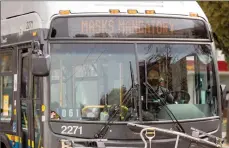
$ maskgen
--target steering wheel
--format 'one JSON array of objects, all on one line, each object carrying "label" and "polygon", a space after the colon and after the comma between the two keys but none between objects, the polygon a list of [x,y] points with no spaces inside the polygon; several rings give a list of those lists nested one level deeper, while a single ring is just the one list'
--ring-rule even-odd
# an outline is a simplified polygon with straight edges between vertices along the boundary
[{"label": "steering wheel", "polygon": [[165,105],[163,104],[166,103],[167,105],[166,97],[165,97],[162,95],[157,95],[161,98],[159,100],[159,98],[154,95],[156,94],[149,94],[148,97],[147,102],[144,102],[148,104],[148,110],[149,108],[153,109],[160,110],[161,106]]},{"label": "steering wheel", "polygon": [[166,103],[166,98],[165,97],[161,97],[160,95],[160,99],[154,99],[152,102],[153,104],[159,106],[163,105],[163,103]]},{"label": "steering wheel", "polygon": [[187,104],[190,100],[190,96],[188,92],[183,90],[179,90],[181,91],[171,91],[171,95],[172,94],[174,98],[174,102],[177,102],[177,104]]}]

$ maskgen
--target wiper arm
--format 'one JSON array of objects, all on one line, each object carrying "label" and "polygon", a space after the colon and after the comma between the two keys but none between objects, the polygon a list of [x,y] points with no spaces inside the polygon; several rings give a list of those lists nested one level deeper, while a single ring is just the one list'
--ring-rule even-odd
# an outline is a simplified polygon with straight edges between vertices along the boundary
[{"label": "wiper arm", "polygon": [[[111,125],[115,120],[112,121],[113,118],[114,120],[114,118],[121,109],[122,106],[117,106],[119,105],[113,107],[115,107],[115,113],[114,111],[112,115],[109,119],[107,123],[103,126],[99,132],[94,135],[95,138],[103,138],[104,136],[107,132],[110,127],[110,123]],[[130,85],[132,85],[130,89],[125,93],[124,98],[122,102],[122,105],[125,100],[126,100],[130,93],[131,91],[131,93],[136,89],[137,85],[137,84],[134,83],[134,76],[132,66],[131,60],[130,62],[129,60],[130,64],[130,69],[132,84]],[[135,99],[136,101],[136,96],[134,96],[134,101],[136,102]],[[136,108],[135,110],[134,112],[136,112]],[[135,102],[134,104],[137,105]],[[136,107],[136,106],[134,107],[135,109]]]},{"label": "wiper arm", "polygon": [[112,121],[112,120],[117,114],[120,110],[120,108],[116,108],[119,106],[113,106],[115,107],[115,111],[109,119],[107,123],[101,128],[99,132],[94,135],[95,138],[103,138],[107,132],[110,127],[110,124],[114,122],[115,120]]},{"label": "wiper arm", "polygon": [[[179,122],[176,118],[175,116],[170,109],[166,106],[166,102],[163,101],[165,100],[162,100],[159,96],[154,90],[151,85],[147,82],[144,83],[144,84],[147,88],[151,88],[148,90],[153,91],[153,94],[159,99],[162,104],[162,106],[166,108],[166,110],[165,110],[171,119],[177,129],[181,132],[185,133],[185,131],[181,124]],[[172,114],[173,118],[171,116]],[[173,119],[174,117],[175,121]],[[164,93],[163,95],[165,95]]]},{"label": "wiper arm", "polygon": [[134,74],[132,66],[132,62],[130,61],[129,61],[131,80],[131,87],[124,95],[123,103],[124,102],[127,100],[128,103],[130,101],[126,99],[130,96],[131,96],[131,104],[132,108],[131,111],[131,115],[133,115],[137,118],[138,118],[137,111],[137,99],[136,101],[137,96],[136,94],[138,90],[139,86],[138,88],[139,85],[134,82]]},{"label": "wiper arm", "polygon": [[133,106],[134,112],[138,111],[137,110],[137,99],[136,101],[137,95],[136,97],[136,92],[138,89],[138,83],[137,85],[134,81],[134,74],[131,61],[129,61],[130,68],[131,80],[131,87],[124,97],[124,101],[125,100],[127,99],[129,95],[133,95],[132,94],[134,91],[134,96],[131,96],[131,101],[131,102]]},{"label": "wiper arm", "polygon": [[103,138],[107,132],[110,127],[110,126],[119,116],[114,120],[113,121],[114,118],[121,109],[123,107],[119,105],[115,105],[114,107],[113,105],[115,112],[113,112],[113,113],[106,124],[99,130],[100,131],[93,136],[96,138]]}]

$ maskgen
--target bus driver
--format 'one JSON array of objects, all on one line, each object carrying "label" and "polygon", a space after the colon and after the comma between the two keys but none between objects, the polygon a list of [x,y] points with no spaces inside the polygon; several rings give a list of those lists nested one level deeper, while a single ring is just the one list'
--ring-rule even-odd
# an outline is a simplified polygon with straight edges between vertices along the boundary
[{"label": "bus driver", "polygon": [[[152,69],[148,72],[148,76],[147,78],[148,82],[152,87],[159,97],[160,96],[161,98],[165,98],[165,101],[168,103],[172,104],[174,102],[174,98],[167,88],[164,87],[160,85],[160,81],[162,78],[160,76],[159,72],[156,70]],[[155,97],[155,95],[151,96],[154,97]],[[155,98],[152,99],[154,100],[157,98],[153,99]]]}]

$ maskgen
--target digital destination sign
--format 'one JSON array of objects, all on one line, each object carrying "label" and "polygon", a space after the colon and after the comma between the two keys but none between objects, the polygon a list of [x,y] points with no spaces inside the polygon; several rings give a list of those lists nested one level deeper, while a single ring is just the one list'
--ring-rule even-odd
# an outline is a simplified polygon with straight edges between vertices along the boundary
[{"label": "digital destination sign", "polygon": [[178,38],[207,39],[209,38],[209,34],[206,27],[204,22],[201,20],[188,19],[174,18],[138,17],[117,17],[112,16],[108,17],[66,17],[56,18],[52,23],[52,29],[51,38],[57,38],[66,37],[75,38],[80,37],[93,38],[97,37],[104,38]]},{"label": "digital destination sign", "polygon": [[107,20],[103,19],[105,20],[83,20],[79,23],[81,23],[81,33],[85,34],[106,32],[107,33],[111,34],[116,32],[117,31],[120,33],[125,34],[129,34],[133,33],[140,34],[173,34],[174,29],[173,28],[174,24],[173,24],[169,22],[164,22],[159,20],[155,21],[149,21],[145,22],[142,20],[134,19],[136,20],[120,20],[116,21],[112,20]]}]

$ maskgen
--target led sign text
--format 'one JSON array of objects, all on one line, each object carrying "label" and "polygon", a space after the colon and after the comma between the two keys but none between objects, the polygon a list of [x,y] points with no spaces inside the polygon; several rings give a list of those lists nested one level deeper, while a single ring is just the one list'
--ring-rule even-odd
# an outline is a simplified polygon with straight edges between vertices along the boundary
[{"label": "led sign text", "polygon": [[158,35],[163,34],[161,35],[166,34],[170,35],[173,34],[173,27],[174,25],[172,23],[159,20],[144,21],[142,20],[137,19],[129,20],[120,20],[114,21],[116,20],[102,19],[96,20],[92,19],[94,20],[83,20],[79,23],[81,23],[81,33],[84,34],[88,34],[103,33],[108,33],[110,34],[118,32],[120,33],[127,34],[133,34],[131,33],[140,34],[156,34]]}]

